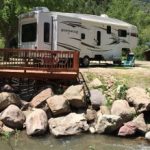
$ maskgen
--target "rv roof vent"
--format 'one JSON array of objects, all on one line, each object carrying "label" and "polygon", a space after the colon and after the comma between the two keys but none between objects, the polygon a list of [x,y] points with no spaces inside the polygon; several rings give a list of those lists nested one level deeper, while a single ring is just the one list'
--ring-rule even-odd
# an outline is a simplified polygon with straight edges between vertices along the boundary
[{"label": "rv roof vent", "polygon": [[101,14],[101,17],[108,18],[108,15],[104,14]]},{"label": "rv roof vent", "polygon": [[48,12],[49,12],[49,9],[46,7],[35,7],[34,6],[33,11],[35,11]]}]

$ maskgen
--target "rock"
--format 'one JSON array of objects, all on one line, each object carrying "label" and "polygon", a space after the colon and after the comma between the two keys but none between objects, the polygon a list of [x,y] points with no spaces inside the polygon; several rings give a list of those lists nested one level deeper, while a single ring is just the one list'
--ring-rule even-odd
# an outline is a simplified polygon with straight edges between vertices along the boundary
[{"label": "rock", "polygon": [[94,88],[94,89],[97,88],[101,87],[103,85],[101,81],[97,78],[94,79],[94,80],[90,82],[89,87]]},{"label": "rock", "polygon": [[125,100],[117,100],[112,104],[111,113],[111,114],[120,116],[123,120],[123,122],[127,122],[133,119],[133,118],[136,113],[134,107],[130,107],[127,101]]},{"label": "rock", "polygon": [[51,88],[48,88],[42,91],[31,100],[30,105],[33,107],[38,108],[42,106],[46,103],[46,101],[49,97],[53,96],[53,92]]},{"label": "rock", "polygon": [[146,140],[150,140],[150,131],[145,134],[145,138]]},{"label": "rock", "polygon": [[25,110],[28,109],[29,105],[29,102],[27,102],[23,100],[21,100],[21,106],[22,104],[21,110]]},{"label": "rock", "polygon": [[92,89],[94,90],[90,90],[91,97],[90,98],[91,104],[94,109],[99,109],[102,104],[103,106],[106,100],[105,96],[102,94],[102,92],[96,89]]},{"label": "rock", "polygon": [[96,116],[96,111],[91,109],[87,109],[86,114],[85,116],[88,122],[91,122],[95,120]]},{"label": "rock", "polygon": [[33,113],[31,113],[27,116],[25,124],[26,128],[27,135],[40,135],[45,133],[47,129],[48,122],[46,113],[41,109],[35,109],[31,112]]},{"label": "rock", "polygon": [[0,94],[0,111],[2,111],[10,105],[13,104],[18,106],[19,108],[21,106],[21,102],[19,97],[15,94],[13,93],[3,92],[1,93]]},{"label": "rock", "polygon": [[47,103],[53,115],[56,116],[62,115],[66,114],[70,112],[70,108],[67,100],[63,95],[57,95],[53,96],[47,99]]},{"label": "rock", "polygon": [[136,124],[135,123],[130,121],[130,122],[125,123],[124,126],[122,126],[119,130],[118,135],[121,136],[130,136],[135,134],[137,130]]},{"label": "rock", "polygon": [[2,93],[3,92],[14,92],[14,90],[10,85],[6,84],[1,88]]},{"label": "rock", "polygon": [[22,129],[23,127],[23,125],[25,121],[25,116],[21,110],[16,106],[15,105],[11,105],[7,107],[2,113],[1,118],[0,118],[5,125],[11,128],[16,129]]},{"label": "rock", "polygon": [[89,127],[86,120],[85,115],[83,114],[69,113],[71,114],[66,115],[68,116],[63,117],[53,118],[49,119],[49,128],[51,133],[57,137],[59,136],[74,135],[79,133],[83,131],[87,131],[89,128]]},{"label": "rock", "polygon": [[85,101],[85,96],[84,89],[83,85],[74,85],[76,86],[71,86],[65,91],[63,95],[65,96],[63,97],[66,97],[70,104],[72,106],[76,108],[85,107],[85,103],[84,99]]},{"label": "rock", "polygon": [[149,96],[143,88],[137,87],[133,87],[129,89],[128,88],[126,98],[128,102],[134,106],[137,111],[138,112],[140,113],[141,112],[150,110],[150,98]]},{"label": "rock", "polygon": [[3,124],[2,131],[0,132],[5,133],[14,134],[15,132],[15,130],[4,125]]},{"label": "rock", "polygon": [[96,132],[96,131],[94,127],[89,127],[89,130],[91,134],[97,133]]},{"label": "rock", "polygon": [[108,107],[106,106],[100,106],[100,110],[103,116],[104,114],[109,115],[110,115],[110,111]]},{"label": "rock", "polygon": [[141,114],[135,118],[132,122],[134,122],[139,132],[140,131],[142,133],[146,133],[147,131],[147,126],[144,119],[144,114]]},{"label": "rock", "polygon": [[102,133],[112,133],[118,129],[122,126],[122,120],[120,116],[112,115],[101,115],[99,116],[98,116],[95,127],[96,131],[96,132],[101,134]]}]

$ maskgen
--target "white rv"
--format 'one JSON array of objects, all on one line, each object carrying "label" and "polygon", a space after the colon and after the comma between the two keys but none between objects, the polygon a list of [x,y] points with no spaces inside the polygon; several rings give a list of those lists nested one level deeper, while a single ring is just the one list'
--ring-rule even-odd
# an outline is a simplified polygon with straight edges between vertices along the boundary
[{"label": "white rv", "polygon": [[137,46],[138,38],[138,34],[137,27],[128,23],[112,18],[111,18],[106,15],[97,16],[93,15],[86,14],[66,13],[54,12],[50,12],[47,8],[41,7],[37,7],[32,11],[25,14],[21,14],[19,17],[19,48],[23,48],[49,50],[59,50],[63,51],[70,50],[76,50],[80,51],[80,57],[81,61],[84,66],[88,66],[91,60],[103,60],[117,62],[121,62],[122,51],[129,51]]}]

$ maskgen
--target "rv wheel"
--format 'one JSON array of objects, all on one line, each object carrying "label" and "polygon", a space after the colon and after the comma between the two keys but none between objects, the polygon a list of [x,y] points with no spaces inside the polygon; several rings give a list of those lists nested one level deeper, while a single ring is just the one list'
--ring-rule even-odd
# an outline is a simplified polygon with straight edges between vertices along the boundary
[{"label": "rv wheel", "polygon": [[88,67],[90,63],[90,61],[89,57],[84,57],[82,60],[82,64],[84,67]]}]

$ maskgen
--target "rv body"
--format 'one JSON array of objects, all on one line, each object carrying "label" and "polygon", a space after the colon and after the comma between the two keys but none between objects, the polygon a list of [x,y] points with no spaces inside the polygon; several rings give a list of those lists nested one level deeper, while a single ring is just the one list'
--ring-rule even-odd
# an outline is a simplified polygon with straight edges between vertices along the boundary
[{"label": "rv body", "polygon": [[46,8],[39,8],[39,7],[34,10],[30,12],[25,14],[21,14],[19,17],[19,32],[18,34],[19,48],[27,49],[54,50],[59,50],[63,51],[70,50],[76,50],[80,52],[80,58],[85,66],[89,65],[89,61],[93,60],[120,61],[121,61],[122,52],[123,50],[128,51],[136,47],[138,40],[138,34],[137,27],[135,26],[119,20],[111,18],[105,15],[99,16],[85,14],[65,13],[55,12],[51,12]]}]

